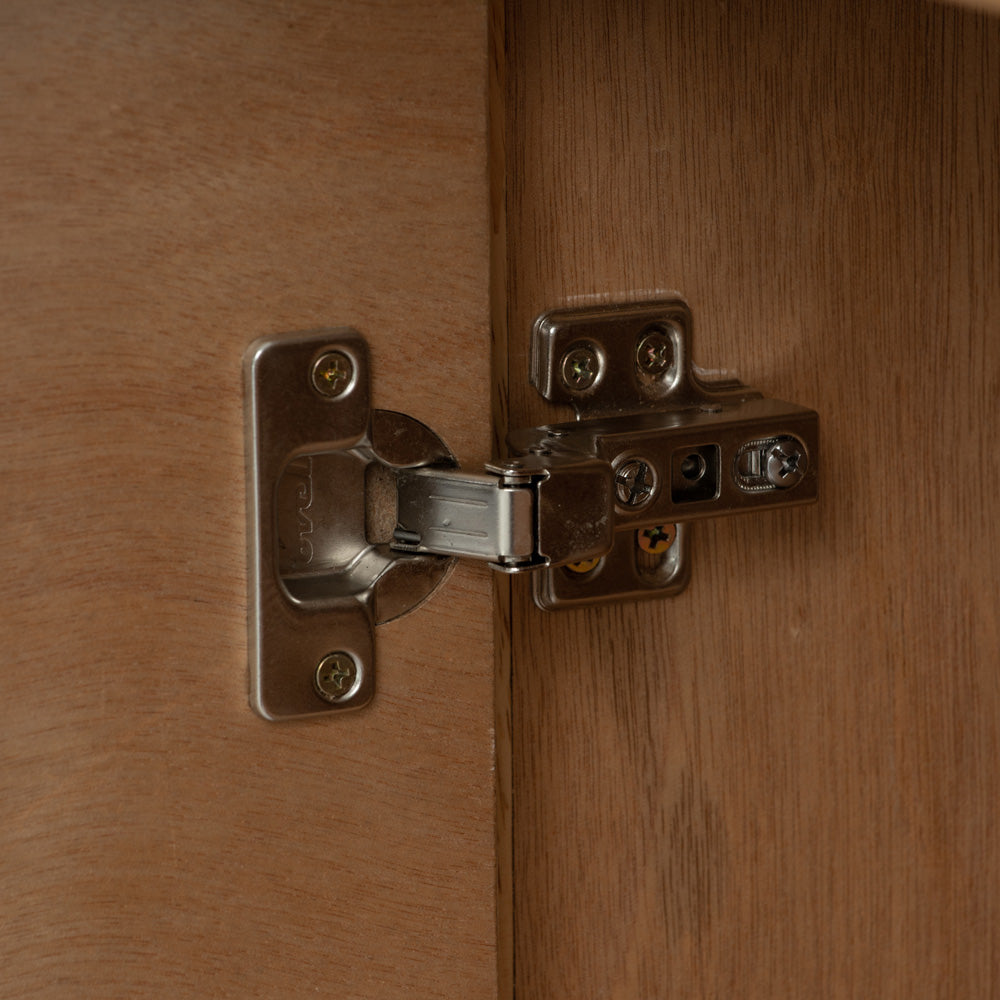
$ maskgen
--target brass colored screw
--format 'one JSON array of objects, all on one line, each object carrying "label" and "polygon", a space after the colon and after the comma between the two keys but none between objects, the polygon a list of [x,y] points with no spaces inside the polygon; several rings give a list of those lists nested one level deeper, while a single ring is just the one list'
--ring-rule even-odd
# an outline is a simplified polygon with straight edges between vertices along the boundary
[{"label": "brass colored screw", "polygon": [[312,370],[312,382],[314,387],[320,394],[332,398],[338,397],[344,393],[351,384],[354,376],[354,365],[350,357],[340,351],[329,351],[320,357],[315,363]]},{"label": "brass colored screw", "polygon": [[562,378],[567,387],[576,391],[582,391],[592,386],[598,377],[600,365],[600,360],[597,354],[591,347],[581,346],[568,351],[562,360],[561,369]]},{"label": "brass colored screw", "polygon": [[583,574],[588,573],[594,569],[600,561],[600,558],[594,558],[566,564],[567,570],[577,574]]},{"label": "brass colored screw", "polygon": [[639,530],[637,534],[637,542],[640,549],[645,552],[656,555],[665,553],[671,548],[676,536],[676,526],[672,523]]},{"label": "brass colored screw", "polygon": [[636,350],[636,363],[641,371],[651,375],[656,375],[660,374],[669,368],[673,362],[674,350],[672,341],[660,331],[654,331],[645,335],[640,341]]},{"label": "brass colored screw", "polygon": [[315,688],[320,697],[327,701],[334,703],[345,700],[355,693],[360,683],[361,673],[358,663],[349,653],[338,651],[324,656],[318,664],[314,678]]}]

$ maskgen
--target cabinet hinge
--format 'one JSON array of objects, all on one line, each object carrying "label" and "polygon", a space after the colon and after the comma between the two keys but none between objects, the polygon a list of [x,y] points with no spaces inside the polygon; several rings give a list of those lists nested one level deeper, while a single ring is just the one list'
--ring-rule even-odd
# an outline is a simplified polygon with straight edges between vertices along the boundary
[{"label": "cabinet hinge", "polygon": [[508,436],[509,457],[493,461],[480,473],[463,471],[437,434],[409,416],[370,407],[370,362],[364,337],[352,329],[321,330],[257,341],[246,354],[251,703],[262,716],[277,719],[362,707],[374,692],[374,627],[416,608],[444,581],[458,556],[479,559],[506,573],[532,572],[534,600],[544,609],[677,594],[690,578],[687,552],[690,523],[701,518],[809,503],[817,497],[818,416],[810,409],[764,397],[733,379],[705,380],[690,361],[691,314],[681,300],[553,311],[535,321],[529,379],[547,401],[574,408],[576,418],[514,432]]}]

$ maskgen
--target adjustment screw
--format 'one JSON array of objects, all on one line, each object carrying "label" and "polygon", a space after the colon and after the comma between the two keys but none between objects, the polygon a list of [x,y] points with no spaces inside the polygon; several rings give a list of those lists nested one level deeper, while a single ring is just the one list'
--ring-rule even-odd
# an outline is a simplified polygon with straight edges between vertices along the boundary
[{"label": "adjustment screw", "polygon": [[589,573],[595,569],[602,560],[599,558],[592,558],[566,564],[566,569],[573,573],[582,575]]},{"label": "adjustment screw", "polygon": [[645,460],[636,458],[625,461],[615,471],[615,483],[616,495],[620,504],[627,507],[640,507],[651,498],[656,486],[656,478],[652,465]]},{"label": "adjustment screw", "polygon": [[798,484],[804,477],[808,463],[804,446],[798,439],[791,437],[783,437],[771,445],[765,453],[765,468],[767,481],[779,488],[790,488]]},{"label": "adjustment screw", "polygon": [[315,689],[321,698],[332,703],[344,701],[355,693],[360,684],[362,673],[357,661],[348,653],[339,651],[328,654],[321,659],[316,669],[314,680]]},{"label": "adjustment screw", "polygon": [[636,349],[636,364],[641,372],[651,375],[659,375],[668,369],[673,363],[674,349],[672,341],[660,331],[654,331],[647,334],[640,340]]},{"label": "adjustment screw", "polygon": [[591,387],[595,382],[598,376],[600,368],[600,360],[595,350],[586,346],[579,346],[570,350],[564,355],[561,366],[562,379],[568,388],[575,391],[582,391]]},{"label": "adjustment screw", "polygon": [[671,548],[676,536],[676,526],[672,524],[664,524],[637,531],[637,542],[640,549],[648,554],[659,555],[665,553]]},{"label": "adjustment screw", "polygon": [[331,351],[322,355],[313,365],[311,378],[314,388],[321,394],[330,398],[340,397],[352,383],[354,376],[354,365],[350,357],[340,351]]}]

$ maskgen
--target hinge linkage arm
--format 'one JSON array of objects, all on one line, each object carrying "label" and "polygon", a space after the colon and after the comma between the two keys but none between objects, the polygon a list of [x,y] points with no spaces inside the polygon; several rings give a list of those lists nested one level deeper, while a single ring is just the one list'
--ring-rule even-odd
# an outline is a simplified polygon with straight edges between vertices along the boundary
[{"label": "hinge linkage arm", "polygon": [[397,551],[471,557],[488,561],[493,568],[512,573],[544,566],[556,566],[604,555],[613,545],[613,475],[609,463],[585,457],[552,456],[544,458],[535,457],[489,465],[485,473],[477,474],[439,468],[397,470],[397,524],[391,547]]}]

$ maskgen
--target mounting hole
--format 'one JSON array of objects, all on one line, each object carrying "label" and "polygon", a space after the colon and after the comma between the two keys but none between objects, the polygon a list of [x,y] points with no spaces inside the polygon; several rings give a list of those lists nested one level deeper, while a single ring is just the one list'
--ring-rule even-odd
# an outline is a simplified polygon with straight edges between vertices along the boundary
[{"label": "mounting hole", "polygon": [[713,444],[697,446],[689,444],[675,450],[671,459],[671,496],[674,503],[704,502],[716,499],[719,493],[720,483],[720,447]]},{"label": "mounting hole", "polygon": [[686,481],[693,484],[699,482],[704,476],[707,470],[707,464],[705,458],[700,454],[696,452],[692,452],[683,458],[681,462],[680,469],[681,474]]}]

